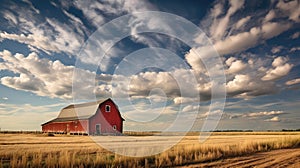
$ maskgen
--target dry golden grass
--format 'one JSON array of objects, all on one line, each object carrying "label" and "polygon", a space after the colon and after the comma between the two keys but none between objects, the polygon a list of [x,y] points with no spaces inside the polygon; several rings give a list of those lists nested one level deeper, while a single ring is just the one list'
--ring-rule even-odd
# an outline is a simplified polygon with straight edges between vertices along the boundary
[{"label": "dry golden grass", "polygon": [[153,156],[143,157],[128,157],[115,154],[108,151],[100,147],[96,144],[87,136],[63,136],[47,137],[39,135],[30,134],[24,135],[0,134],[0,167],[167,167],[212,161],[225,158],[236,157],[257,152],[267,151],[277,149],[300,147],[300,133],[278,133],[274,132],[250,133],[213,133],[205,143],[199,143],[199,136],[186,136],[179,144],[164,152]]}]

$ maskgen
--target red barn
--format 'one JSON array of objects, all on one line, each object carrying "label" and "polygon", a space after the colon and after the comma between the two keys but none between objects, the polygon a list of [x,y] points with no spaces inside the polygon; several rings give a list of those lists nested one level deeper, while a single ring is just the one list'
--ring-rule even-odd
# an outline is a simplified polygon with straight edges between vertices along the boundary
[{"label": "red barn", "polygon": [[70,105],[62,109],[58,117],[46,123],[42,124],[42,131],[45,132],[55,133],[74,134],[102,135],[109,134],[117,135],[122,133],[123,129],[123,123],[124,119],[122,117],[120,113],[117,105],[110,99],[101,100],[94,102]]}]

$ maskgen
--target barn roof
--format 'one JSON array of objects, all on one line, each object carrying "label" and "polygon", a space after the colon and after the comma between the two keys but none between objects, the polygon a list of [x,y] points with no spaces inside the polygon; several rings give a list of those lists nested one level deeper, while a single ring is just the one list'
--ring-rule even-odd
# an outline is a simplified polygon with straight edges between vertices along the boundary
[{"label": "barn roof", "polygon": [[62,109],[60,113],[57,118],[57,119],[62,118],[77,118],[81,119],[84,118],[88,118],[94,115],[96,112],[98,108],[98,106],[108,99],[102,99],[95,102],[91,102],[78,104],[73,104],[66,107]]},{"label": "barn roof", "polygon": [[57,118],[54,119],[43,124],[42,125],[46,124],[50,122],[54,122],[69,121],[81,119],[87,119],[91,117],[96,113],[99,106],[101,104],[110,99],[103,99],[93,102],[84,103],[76,104],[72,104],[68,106],[63,108],[60,112]]}]

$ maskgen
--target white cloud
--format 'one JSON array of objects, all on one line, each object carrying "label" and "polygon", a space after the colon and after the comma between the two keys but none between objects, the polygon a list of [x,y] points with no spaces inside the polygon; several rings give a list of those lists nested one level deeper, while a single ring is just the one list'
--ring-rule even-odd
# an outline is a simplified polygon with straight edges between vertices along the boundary
[{"label": "white cloud", "polygon": [[188,106],[185,106],[182,110],[182,112],[197,112],[198,113],[200,106],[186,105]]},{"label": "white cloud", "polygon": [[92,24],[97,27],[98,26],[102,25],[105,21],[105,18],[98,12],[99,8],[111,10],[113,11],[114,10],[113,8],[109,8],[108,6],[105,8],[101,6],[101,3],[97,2],[91,3],[94,1],[75,1],[74,4],[78,9],[82,10],[83,13]]},{"label": "white cloud", "polygon": [[280,66],[284,64],[288,61],[288,59],[284,57],[277,57],[277,59],[276,57],[272,63],[272,66],[275,67]]},{"label": "white cloud", "polygon": [[298,32],[294,33],[291,37],[291,39],[296,39],[300,36],[300,32]]},{"label": "white cloud", "polygon": [[226,89],[230,94],[230,92],[243,91],[241,92],[247,91],[246,87],[244,86],[247,86],[250,82],[250,77],[247,75],[236,75],[233,80],[228,82],[227,85],[227,89]]},{"label": "white cloud", "polygon": [[[205,73],[206,72],[206,68],[204,64],[203,64],[201,59],[200,58],[200,57],[197,52],[193,49],[192,49],[187,53],[185,54],[185,58],[187,61],[190,66],[191,64],[192,69],[202,73]],[[202,53],[207,50],[202,50],[201,54]]]},{"label": "white cloud", "polygon": [[8,97],[2,97],[3,100],[8,100]]},{"label": "white cloud", "polygon": [[[0,38],[5,39],[13,40],[22,43],[27,44],[29,48],[39,49],[47,53],[54,52],[60,53],[61,52],[65,52],[69,54],[75,54],[80,48],[83,42],[82,35],[83,37],[82,31],[83,32],[82,28],[76,27],[79,33],[75,33],[73,27],[68,24],[63,24],[53,19],[46,19],[47,24],[43,23],[43,24],[39,26],[34,22],[32,20],[28,20],[28,18],[18,18],[27,24],[24,29],[29,32],[25,34],[18,34],[3,32],[0,33]],[[51,26],[45,26],[49,24]]]},{"label": "white cloud", "polygon": [[[281,115],[288,114],[282,111],[263,111],[261,112],[255,112],[243,114],[238,113],[228,114],[227,113],[227,117],[231,119],[236,118],[242,118],[253,119],[258,120],[256,119],[261,119],[265,121],[271,121],[272,118],[275,122],[275,119],[279,119],[278,115],[279,116]],[[273,117],[270,119],[265,119],[268,117]]]},{"label": "white cloud", "polygon": [[287,85],[292,85],[299,84],[300,82],[300,78],[295,79],[291,80],[290,80],[285,83]]},{"label": "white cloud", "polygon": [[271,80],[275,80],[287,75],[289,73],[293,66],[292,64],[286,63],[287,62],[287,58],[282,57],[279,57],[275,58],[272,64],[273,68],[270,68],[266,73],[261,79],[265,81]]},{"label": "white cloud", "polygon": [[[31,2],[27,1],[25,5],[18,5],[17,10],[16,9],[17,5],[13,3],[8,7],[10,10],[3,11],[1,12],[9,22],[11,26],[16,27],[17,24],[18,31],[11,32],[7,31],[0,34],[0,38],[12,40],[22,43],[26,44],[32,51],[36,51],[41,50],[49,54],[53,52],[59,53],[64,52],[70,55],[75,55],[80,48],[84,41],[84,35],[90,33],[85,27],[80,20],[80,19],[69,13],[63,9],[62,10],[66,16],[70,18],[67,22],[62,23],[54,18],[43,18],[42,20],[39,14],[39,10],[36,9]],[[13,13],[9,11],[14,11]]]},{"label": "white cloud", "polygon": [[269,38],[275,37],[277,36],[291,27],[291,24],[287,23],[270,22],[268,22],[264,24],[263,23],[262,28],[263,38],[266,39],[271,39]]},{"label": "white cloud", "polygon": [[263,121],[274,122],[280,122],[281,121],[278,116],[275,116],[275,117],[268,119],[267,119]]},{"label": "white cloud", "polygon": [[[279,35],[291,27],[293,24],[285,21],[276,21],[277,16],[272,9],[266,16],[256,20],[266,19],[259,25],[254,25],[248,21],[254,16],[235,17],[237,12],[244,7],[244,1],[230,1],[228,11],[224,11],[224,2],[216,3],[210,14],[213,18],[214,23],[208,26],[211,30],[211,35],[214,39],[214,46],[221,55],[242,52],[266,40]],[[25,58],[21,55],[6,57],[8,63],[1,63],[0,68],[13,71],[18,75],[13,77],[4,77],[0,80],[7,86],[22,90],[26,90],[31,91],[39,95],[47,95],[51,97],[71,98],[71,86],[70,81],[65,81],[61,82],[55,78],[70,79],[71,72],[75,67],[63,65],[60,61],[51,61],[44,59],[35,60],[34,54]],[[64,13],[72,23],[71,25],[64,24],[55,19],[46,18],[45,24],[39,23],[31,14],[14,19],[14,14],[12,18],[8,12],[7,17],[13,23],[20,23],[24,34],[18,34],[3,32],[0,34],[1,38],[15,40],[29,45],[32,50],[37,49],[47,52],[57,52],[76,53],[83,39],[85,28],[81,19],[70,13],[66,9],[62,9]],[[230,96],[242,97],[246,97],[273,93],[273,88],[277,89],[272,81],[280,78],[288,73],[293,66],[288,63],[280,63],[280,60],[274,60],[272,68],[262,66],[258,68],[256,60],[250,59],[246,60],[238,59],[233,57],[226,60],[227,70],[229,76],[227,86]],[[129,1],[120,1],[101,3],[92,1],[84,2],[76,1],[73,5],[83,11],[84,16],[95,26],[101,25],[106,21],[101,13],[103,13],[113,16],[125,13],[132,13],[136,11],[143,11],[156,8],[149,3],[142,1],[131,0]],[[143,73],[128,77],[132,79],[129,92],[133,96],[148,96],[149,91],[149,87],[162,87],[165,92],[175,98],[180,97],[177,86],[175,81],[165,73]],[[191,89],[192,91],[205,93],[208,98],[210,95],[211,83],[207,77],[206,68],[192,50],[184,56],[196,74],[200,74],[197,78],[199,85]],[[99,95],[109,94],[112,90],[112,85],[107,81],[105,81],[95,88],[90,85],[83,89],[91,90]],[[61,67],[63,73],[59,74],[55,73],[41,72],[41,68],[37,68],[29,69],[27,63],[18,63],[28,59],[38,66],[47,67],[44,71],[61,71],[56,68]],[[148,45],[154,45],[143,36],[137,35],[133,39]],[[145,26],[158,28],[161,24],[158,18],[151,21],[152,22]],[[105,70],[110,63],[110,58],[107,58],[106,63],[101,65],[101,69]],[[138,22],[130,28],[133,34],[139,26]],[[95,75],[91,72],[81,70],[82,74]],[[211,55],[210,51],[203,50],[203,55]],[[158,79],[158,82],[147,81],[153,78]],[[282,10],[291,10],[284,6]],[[53,82],[46,78],[54,78]],[[57,88],[53,83],[58,82]],[[279,51],[274,48],[273,53]],[[264,85],[260,89],[258,85]],[[102,79],[107,77],[102,75]],[[57,67],[53,66],[57,63]]]},{"label": "white cloud", "polygon": [[8,39],[18,41],[18,42],[27,44],[34,48],[38,48],[48,53],[50,53],[47,51],[58,51],[58,48],[52,44],[51,44],[49,39],[41,34],[36,36],[33,34],[26,35],[22,34],[18,35],[19,34],[10,34],[6,32],[1,32],[0,34],[0,38],[4,39]]},{"label": "white cloud", "polygon": [[23,0],[23,2],[27,3],[30,7],[36,14],[40,14],[40,11],[34,7],[34,6],[31,1],[27,0]]},{"label": "white cloud", "polygon": [[12,13],[10,11],[7,11],[3,12],[3,17],[7,20],[8,20],[11,25],[17,25],[18,24],[18,20],[16,16]]},{"label": "white cloud", "polygon": [[[72,81],[74,66],[66,66],[59,61],[51,61],[47,59],[40,59],[36,53],[30,53],[26,58],[23,54],[18,54],[12,55],[8,50],[4,50],[0,55],[4,62],[0,63],[0,70],[6,70],[11,71],[18,75],[11,77],[7,76],[1,78],[1,83],[6,86],[19,90],[23,90],[28,91],[35,93],[40,96],[55,97],[66,99],[72,98]],[[82,75],[79,80],[86,83],[85,88],[92,82],[87,81],[96,75],[92,72],[83,70],[78,70],[78,74]],[[83,75],[86,80],[82,80]]]},{"label": "white cloud", "polygon": [[237,74],[239,75],[235,75],[233,80],[229,81],[226,86],[227,94],[228,96],[233,97],[242,98],[246,99],[251,98],[257,96],[269,94],[276,92],[276,88],[273,82],[266,82],[259,80],[260,79],[255,76],[245,75]]},{"label": "white cloud", "polygon": [[235,73],[239,72],[243,70],[248,66],[240,60],[235,60],[237,61],[232,62],[229,67],[227,71],[227,73]]},{"label": "white cloud", "polygon": [[234,53],[246,50],[247,49],[254,46],[258,43],[259,36],[261,32],[260,33],[260,29],[256,28],[252,28],[249,32],[244,32],[234,35],[228,37],[224,40],[222,41],[217,41],[214,45],[214,46],[219,53],[221,55]]},{"label": "white cloud", "polygon": [[270,10],[266,16],[265,15],[264,22],[268,22],[271,21],[274,17],[275,19],[276,14],[274,10]]},{"label": "white cloud", "polygon": [[282,46],[276,46],[278,47],[273,47],[271,50],[272,53],[275,54],[281,51],[283,48]]},{"label": "white cloud", "polygon": [[[227,9],[223,7],[223,2],[217,3],[211,11],[205,18],[201,23],[204,27],[208,27],[210,29],[206,31],[208,31],[213,42],[214,46],[221,56],[222,55],[231,54],[245,51],[250,48],[254,47],[263,42],[267,40],[275,37],[281,34],[291,28],[294,23],[286,20],[284,15],[277,15],[280,9],[274,9],[270,10],[267,14],[263,13],[258,13],[254,16],[243,16],[241,13],[240,17],[236,12],[243,7],[243,0],[239,4],[234,7],[233,2],[230,2],[230,6],[227,12],[222,10]],[[217,16],[221,13],[227,13],[224,17]],[[251,23],[248,21],[253,18],[257,18]],[[291,7],[286,7],[287,11]],[[294,4],[294,6],[298,6],[299,4]],[[244,26],[247,22],[250,23],[245,26]],[[285,3],[281,1],[278,3]]]},{"label": "white cloud", "polygon": [[180,104],[193,103],[198,101],[200,101],[194,98],[182,97],[176,97],[173,99],[175,105],[176,104]]},{"label": "white cloud", "polygon": [[231,66],[231,64],[237,59],[235,57],[232,57],[228,58],[225,62],[227,66]]},{"label": "white cloud", "polygon": [[297,0],[287,1],[281,0],[277,3],[276,7],[283,11],[285,15],[289,17],[289,19],[296,22],[300,22],[300,4]]},{"label": "white cloud", "polygon": [[[227,81],[226,88],[228,97],[235,97],[240,98],[247,99],[262,95],[274,94],[280,90],[279,86],[274,82],[278,79],[288,74],[293,66],[292,64],[288,63],[288,58],[284,57],[277,57],[273,60],[268,58],[266,59],[257,58],[257,55],[244,55],[243,60],[239,59],[236,57],[230,57],[224,61],[228,68],[226,71],[227,77]],[[202,72],[203,74],[199,76],[205,80],[199,80],[199,85],[198,90],[203,94],[210,95],[211,88],[211,84],[210,80],[206,78],[205,67],[200,61],[197,56],[198,55],[193,54],[193,50],[189,50],[191,51],[186,56],[187,61],[192,67],[197,72]],[[273,67],[269,67],[271,63]]]},{"label": "white cloud", "polygon": [[149,3],[145,1],[133,0],[129,0],[123,1],[125,0],[115,1],[107,1],[104,3],[102,3],[90,0],[86,0],[88,1],[76,1],[74,2],[74,6],[81,10],[82,10],[83,13],[93,25],[97,28],[107,21],[105,18],[99,11],[103,12],[103,13],[117,16],[123,14],[124,12],[128,13],[132,13],[142,11],[152,10],[156,8],[155,7]]},{"label": "white cloud", "polygon": [[267,22],[268,23],[264,23],[261,27],[254,27],[250,29],[250,31],[243,32],[232,35],[227,37],[223,40],[215,41],[214,46],[219,53],[221,55],[230,54],[238,52],[244,51],[259,44],[261,42],[259,39],[267,40],[268,39],[275,37],[279,35],[290,28],[291,24],[287,23]]},{"label": "white cloud", "polygon": [[214,5],[214,6],[211,10],[211,15],[215,18],[216,18],[223,13],[223,4],[222,3],[218,3]]},{"label": "white cloud", "polygon": [[245,25],[251,18],[251,16],[247,16],[247,17],[241,19],[236,23],[235,28],[235,29],[239,29],[244,26],[245,26]]},{"label": "white cloud", "polygon": [[[73,66],[67,66],[58,61],[52,61],[44,58],[40,59],[36,53],[31,53],[27,56],[18,53],[13,55],[5,49],[0,55],[4,62],[0,62],[0,70],[6,70],[14,72],[17,76],[6,76],[1,78],[1,83],[6,86],[19,90],[29,91],[41,96],[54,97],[65,99],[70,99],[74,97],[78,99],[91,98],[96,95],[97,96],[106,97],[111,95],[113,89],[116,89],[118,94],[123,95],[149,97],[150,99],[157,100],[162,98],[160,92],[154,92],[154,89],[160,88],[168,98],[174,98],[180,95],[188,96],[197,94],[197,85],[191,85],[195,87],[191,88],[190,79],[190,70],[181,69],[177,69],[172,72],[145,72],[130,76],[99,74],[97,75],[93,72],[87,70],[77,69]],[[181,82],[183,88],[179,88],[177,80],[187,81],[185,82]],[[112,88],[111,79],[114,78],[116,86]],[[129,79],[130,83],[126,83]],[[94,84],[98,81],[98,85]]]},{"label": "white cloud", "polygon": [[285,113],[282,111],[264,111],[262,112],[258,112],[250,113],[246,115],[243,116],[246,117],[257,117],[266,116],[277,115],[281,115]]},{"label": "white cloud", "polygon": [[299,51],[300,49],[300,47],[294,47],[290,49],[290,53],[291,52]]},{"label": "white cloud", "polygon": [[223,112],[222,110],[215,110],[213,111],[208,111],[204,113],[199,113],[197,118],[200,119],[204,119],[211,120],[216,119],[218,120],[222,118],[220,117],[224,118],[228,116],[224,113]]},{"label": "white cloud", "polygon": [[[219,40],[223,37],[225,32],[227,28],[227,26],[230,20],[230,17],[236,12],[243,7],[244,3],[244,0],[231,0],[229,1],[230,5],[230,8],[228,10],[226,15],[222,18],[217,21],[218,24],[217,25],[213,24],[211,27],[211,32],[210,30],[211,35],[214,40]],[[214,11],[212,12],[217,12],[215,11]],[[219,13],[218,11],[217,14]]]}]

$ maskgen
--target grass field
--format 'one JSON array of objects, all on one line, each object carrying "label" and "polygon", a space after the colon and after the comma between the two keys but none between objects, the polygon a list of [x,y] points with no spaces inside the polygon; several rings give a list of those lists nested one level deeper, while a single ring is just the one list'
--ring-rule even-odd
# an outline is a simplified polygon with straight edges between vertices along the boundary
[{"label": "grass field", "polygon": [[[152,156],[136,157],[131,157],[119,155],[106,150],[99,146],[89,136],[69,136],[63,135],[51,137],[41,134],[0,134],[0,167],[92,167],[169,167],[211,162],[227,158],[236,158],[251,154],[278,149],[295,148],[300,147],[300,132],[218,132],[213,134],[203,143],[199,143],[199,136],[196,134],[192,134],[183,138],[177,145],[161,153]],[[176,135],[171,136],[147,136],[145,141],[131,141],[131,136],[107,136],[99,137],[107,146],[112,146],[116,149],[129,146],[139,142],[141,146],[153,148],[162,146],[171,142],[176,139]]]}]

